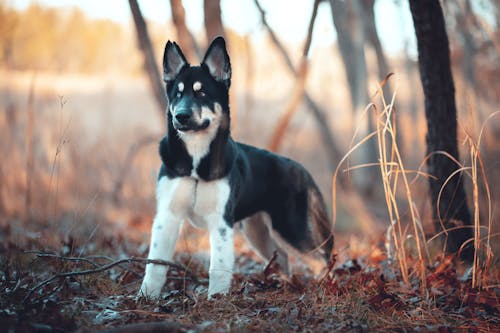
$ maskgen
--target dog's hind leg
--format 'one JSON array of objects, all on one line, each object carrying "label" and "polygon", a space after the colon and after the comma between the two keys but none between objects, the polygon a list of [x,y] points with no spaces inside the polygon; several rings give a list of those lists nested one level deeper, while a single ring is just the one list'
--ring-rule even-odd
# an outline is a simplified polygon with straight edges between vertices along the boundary
[{"label": "dog's hind leg", "polygon": [[271,217],[273,230],[276,231],[280,241],[283,240],[286,244],[290,245],[301,253],[314,256],[319,253],[326,263],[329,260],[333,246],[333,235],[331,231],[330,224],[323,200],[319,192],[314,186],[303,191],[283,195],[283,204],[272,206],[269,212]]},{"label": "dog's hind leg", "polygon": [[272,236],[271,233],[269,216],[265,213],[257,213],[241,222],[243,233],[246,239],[259,256],[268,261],[272,258],[274,251],[277,251],[278,256],[276,260],[280,267],[283,273],[288,274],[290,273],[287,253],[280,247]]}]

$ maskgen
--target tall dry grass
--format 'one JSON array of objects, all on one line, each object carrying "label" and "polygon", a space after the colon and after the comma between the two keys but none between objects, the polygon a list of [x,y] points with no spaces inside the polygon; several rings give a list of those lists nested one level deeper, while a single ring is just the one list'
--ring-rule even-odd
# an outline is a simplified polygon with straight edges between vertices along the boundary
[{"label": "tall dry grass", "polygon": [[[376,139],[378,150],[378,162],[359,165],[347,165],[344,171],[353,171],[364,168],[376,167],[380,169],[381,179],[385,203],[388,215],[388,223],[386,237],[386,248],[388,259],[393,260],[402,279],[408,287],[412,284],[411,275],[416,274],[422,292],[428,294],[427,285],[428,267],[433,258],[446,256],[445,245],[438,251],[434,251],[431,243],[444,235],[445,243],[448,232],[456,229],[469,227],[474,229],[474,236],[463,244],[460,251],[471,241],[474,246],[474,260],[464,276],[470,271],[471,288],[487,288],[488,274],[493,264],[493,253],[491,238],[498,235],[492,234],[492,199],[484,161],[481,156],[481,141],[488,121],[500,112],[496,112],[490,115],[483,125],[477,138],[467,133],[465,143],[470,160],[468,166],[460,162],[445,152],[435,152],[425,157],[417,170],[407,169],[396,139],[397,133],[394,104],[397,94],[397,88],[388,103],[382,92],[382,87],[391,75],[378,85],[377,91],[372,98],[372,102],[366,107],[363,117],[369,112],[375,113],[376,130],[355,142],[354,139],[359,131],[355,130],[351,147],[340,162],[333,176],[332,189],[333,225],[336,225],[337,213],[337,183],[341,168],[347,163],[352,153],[369,140]],[[453,160],[458,167],[444,183],[438,197],[438,206],[444,189],[452,178],[464,174],[470,179],[473,220],[473,225],[448,228],[444,226],[443,219],[439,217],[443,231],[439,232],[427,239],[420,216],[423,216],[417,207],[412,185],[421,177],[428,179],[434,176],[421,171],[432,154],[441,154]],[[481,221],[481,196],[486,198],[486,221]],[[412,258],[413,254],[417,257],[416,266]]]}]

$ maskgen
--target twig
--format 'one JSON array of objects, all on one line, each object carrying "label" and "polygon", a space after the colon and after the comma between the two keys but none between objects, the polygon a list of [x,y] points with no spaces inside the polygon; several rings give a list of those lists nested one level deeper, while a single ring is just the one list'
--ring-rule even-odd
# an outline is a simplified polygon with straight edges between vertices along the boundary
[{"label": "twig", "polygon": [[[135,263],[154,264],[168,266],[181,270],[185,272],[190,272],[187,268],[182,265],[167,261],[161,260],[155,260],[151,259],[130,257],[131,258],[120,259],[94,269],[76,271],[64,272],[58,273],[43,281],[39,283],[35,286],[29,290],[25,297],[24,296],[23,302],[26,302],[33,292],[45,285],[50,283],[55,280],[59,278],[63,278],[73,276],[78,276],[99,273],[103,272],[123,263]],[[62,260],[81,261],[87,261],[90,260],[86,258],[64,257],[59,257],[55,255],[51,254],[43,253],[38,253],[37,256],[42,257],[54,257]],[[197,282],[198,280],[194,276],[190,274],[193,281]]]},{"label": "twig", "polygon": [[98,264],[87,258],[75,257],[63,257],[56,254],[40,252],[41,251],[24,251],[24,253],[34,254],[38,257],[43,258],[53,258],[58,259],[64,261],[82,261],[92,265],[95,267],[100,267],[102,266]]}]

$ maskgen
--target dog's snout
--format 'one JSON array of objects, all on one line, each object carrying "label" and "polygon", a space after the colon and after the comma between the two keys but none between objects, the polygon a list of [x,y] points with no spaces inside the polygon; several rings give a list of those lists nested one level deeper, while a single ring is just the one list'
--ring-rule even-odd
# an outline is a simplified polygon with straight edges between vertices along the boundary
[{"label": "dog's snout", "polygon": [[187,110],[185,111],[183,110],[176,113],[175,117],[178,123],[185,125],[189,120],[191,116],[191,113]]}]

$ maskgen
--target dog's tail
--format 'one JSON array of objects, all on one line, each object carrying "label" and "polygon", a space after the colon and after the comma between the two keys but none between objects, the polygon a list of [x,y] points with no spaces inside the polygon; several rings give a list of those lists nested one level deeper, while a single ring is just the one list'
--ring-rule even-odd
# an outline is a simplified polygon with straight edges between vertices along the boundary
[{"label": "dog's tail", "polygon": [[270,211],[273,229],[277,232],[278,239],[283,241],[300,252],[306,254],[311,254],[315,257],[319,252],[328,263],[330,258],[334,243],[332,228],[321,193],[315,184],[310,180],[304,189],[295,193],[285,200],[287,207],[280,207]]},{"label": "dog's tail", "polygon": [[319,190],[315,185],[308,190],[308,223],[314,245],[314,249],[317,249],[324,257],[327,262],[330,258],[334,244],[334,239],[332,227],[323,198]]}]

